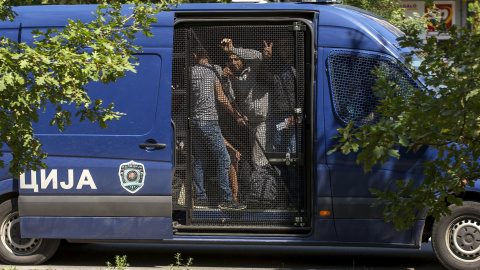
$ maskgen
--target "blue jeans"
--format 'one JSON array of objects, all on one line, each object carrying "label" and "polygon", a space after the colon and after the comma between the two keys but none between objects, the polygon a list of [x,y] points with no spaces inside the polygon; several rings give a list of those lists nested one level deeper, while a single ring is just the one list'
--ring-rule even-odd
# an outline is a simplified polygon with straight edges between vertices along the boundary
[{"label": "blue jeans", "polygon": [[192,119],[192,141],[194,160],[194,184],[196,199],[207,199],[206,191],[204,187],[205,173],[207,171],[217,177],[221,192],[221,199],[224,201],[232,201],[233,197],[229,185],[228,171],[231,163],[227,148],[222,136],[218,121],[208,120],[198,120]]},{"label": "blue jeans", "polygon": [[280,123],[284,123],[289,116],[285,117],[280,115],[274,115],[267,118],[267,152],[288,153],[296,153],[296,144],[295,127],[291,126],[288,128],[276,128]]}]

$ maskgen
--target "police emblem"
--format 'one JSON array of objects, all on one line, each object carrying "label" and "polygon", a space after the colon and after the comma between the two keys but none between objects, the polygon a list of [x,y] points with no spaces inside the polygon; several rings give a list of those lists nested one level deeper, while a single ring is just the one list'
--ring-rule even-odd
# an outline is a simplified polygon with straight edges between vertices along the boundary
[{"label": "police emblem", "polygon": [[131,193],[135,193],[141,188],[143,187],[146,173],[145,172],[144,165],[136,162],[132,161],[125,163],[121,164],[119,168],[119,174],[120,180],[122,187]]}]

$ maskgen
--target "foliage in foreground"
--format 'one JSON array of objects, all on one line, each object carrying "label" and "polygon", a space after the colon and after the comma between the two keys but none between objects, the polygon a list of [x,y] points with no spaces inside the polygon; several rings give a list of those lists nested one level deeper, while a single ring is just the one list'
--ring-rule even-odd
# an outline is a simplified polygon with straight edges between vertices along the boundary
[{"label": "foliage in foreground", "polygon": [[[374,125],[355,127],[351,125],[339,130],[339,146],[333,151],[340,151],[346,154],[357,151],[357,162],[362,164],[367,172],[376,164],[385,162],[392,158],[400,158],[399,148],[405,148],[413,153],[430,147],[429,151],[439,153],[435,160],[427,160],[424,164],[424,179],[422,183],[416,179],[397,181],[394,188],[390,187],[384,190],[371,190],[378,198],[376,203],[386,206],[384,213],[386,221],[393,221],[397,229],[405,229],[413,225],[417,211],[426,207],[437,220],[440,216],[451,214],[446,205],[453,204],[463,205],[461,198],[466,186],[473,187],[480,175],[480,66],[478,60],[480,56],[480,33],[452,25],[447,31],[446,26],[432,18],[429,22],[437,26],[440,32],[448,34],[451,38],[439,43],[435,37],[430,37],[424,45],[418,37],[420,29],[413,27],[404,27],[406,36],[400,39],[401,47],[411,47],[424,57],[419,68],[412,68],[412,76],[416,79],[421,78],[429,86],[406,91],[393,82],[386,79],[385,70],[377,70],[378,79],[375,93],[382,100],[377,111],[382,115],[382,119]],[[476,22],[480,17],[477,9],[469,21]],[[406,65],[411,65],[413,58],[408,56]]]},{"label": "foliage in foreground", "polygon": [[130,266],[127,262],[127,257],[126,255],[122,256],[117,255],[116,257],[115,255],[115,265],[114,265],[107,261],[106,263],[109,270],[124,270]]},{"label": "foliage in foreground", "polygon": [[399,6],[400,0],[343,0],[342,3],[346,5],[354,6],[368,11],[372,12],[389,21],[393,24],[398,26],[404,22],[403,18],[405,17],[404,10]]},{"label": "foliage in foreground", "polygon": [[[135,0],[129,11],[122,14],[122,6],[119,1],[109,5],[99,5],[94,12],[93,21],[87,22],[68,20],[64,29],[49,29],[45,31],[33,30],[34,39],[33,44],[21,43],[4,36],[0,38],[0,115],[0,149],[6,145],[11,149],[12,158],[9,164],[9,173],[17,177],[26,170],[36,170],[47,167],[43,162],[47,155],[41,148],[41,144],[34,134],[33,123],[38,122],[40,114],[44,113],[47,108],[54,108],[50,124],[55,125],[62,131],[72,120],[97,122],[101,128],[105,128],[108,122],[119,118],[122,113],[114,111],[114,104],[103,104],[100,99],[92,100],[88,95],[88,89],[84,86],[91,82],[111,83],[125,76],[126,72],[135,72],[136,63],[133,55],[142,49],[133,43],[136,37],[141,34],[151,38],[150,25],[156,21],[154,14],[168,9],[168,1],[162,1],[155,5],[147,5]],[[15,20],[16,13],[12,10],[9,1],[0,1],[0,20]],[[0,168],[5,166],[3,157],[0,161]],[[25,1],[27,5],[36,1]]]},{"label": "foliage in foreground", "polygon": [[[387,20],[394,25],[402,29],[407,28],[414,28],[419,31],[423,31],[426,26],[425,20],[420,17],[420,14],[417,14],[416,17],[406,17],[404,10],[400,5],[401,1],[399,0],[343,0],[342,2],[343,4],[363,9],[368,11]],[[431,5],[433,4],[432,0],[425,0],[426,5]]]},{"label": "foliage in foreground", "polygon": [[[174,256],[175,260],[176,260],[175,264],[170,264],[169,267],[172,270],[190,270],[190,268],[189,267],[193,265],[193,258],[188,258],[186,262],[183,262],[183,258],[181,257],[181,253],[176,253]],[[117,255],[115,258],[115,264],[109,263],[111,262],[106,262],[107,266],[109,270],[123,270],[127,269],[130,265],[127,262],[127,257],[126,255],[122,256]]]},{"label": "foliage in foreground", "polygon": [[175,264],[171,264],[170,267],[171,270],[179,270],[183,269],[187,270],[191,269],[189,267],[193,265],[193,258],[188,258],[186,262],[184,263],[182,258],[181,257],[181,253],[176,253],[174,256],[176,260],[176,262]]}]

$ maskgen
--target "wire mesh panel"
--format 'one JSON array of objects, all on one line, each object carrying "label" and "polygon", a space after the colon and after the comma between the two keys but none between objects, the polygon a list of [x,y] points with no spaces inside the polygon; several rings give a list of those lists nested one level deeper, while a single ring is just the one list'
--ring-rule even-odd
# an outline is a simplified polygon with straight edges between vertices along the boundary
[{"label": "wire mesh panel", "polygon": [[175,170],[172,176],[172,200],[173,210],[179,210],[186,209],[188,203],[186,195],[188,186],[187,183],[187,170],[189,146],[187,142],[188,137],[187,106],[187,85],[185,84],[187,80],[187,72],[186,68],[187,62],[186,48],[187,42],[187,29],[184,27],[178,27],[175,32],[174,39],[173,58],[172,66],[174,75],[172,79],[172,121],[174,125],[175,147]]},{"label": "wire mesh panel", "polygon": [[377,75],[374,72],[376,68],[381,69],[387,77],[387,80],[395,83],[398,87],[400,95],[408,96],[408,92],[414,88],[418,88],[416,82],[398,65],[396,60],[388,56],[379,54],[362,52],[349,50],[332,50],[328,56],[329,76],[334,104],[335,113],[340,122],[345,125],[352,121],[355,126],[377,123],[380,117],[376,109],[379,104],[379,99],[372,89],[376,84]]},{"label": "wire mesh panel", "polygon": [[173,190],[174,210],[187,209],[187,223],[200,226],[286,227],[298,225],[299,217],[304,215],[305,195],[302,161],[304,129],[304,94],[305,74],[304,67],[305,55],[304,32],[301,23],[291,22],[285,25],[194,25],[176,26],[174,39],[173,82],[174,100],[172,106],[172,114],[177,142],[181,141],[184,146],[177,148]]}]

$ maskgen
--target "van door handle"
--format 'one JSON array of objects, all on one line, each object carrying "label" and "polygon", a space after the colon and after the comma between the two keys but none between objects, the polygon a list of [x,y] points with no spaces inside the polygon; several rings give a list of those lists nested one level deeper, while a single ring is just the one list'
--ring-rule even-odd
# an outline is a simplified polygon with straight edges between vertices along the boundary
[{"label": "van door handle", "polygon": [[151,139],[150,139],[145,142],[146,143],[142,143],[138,146],[142,149],[144,149],[148,151],[160,150],[166,148],[167,146],[166,144],[162,143],[158,143],[155,141]]}]

